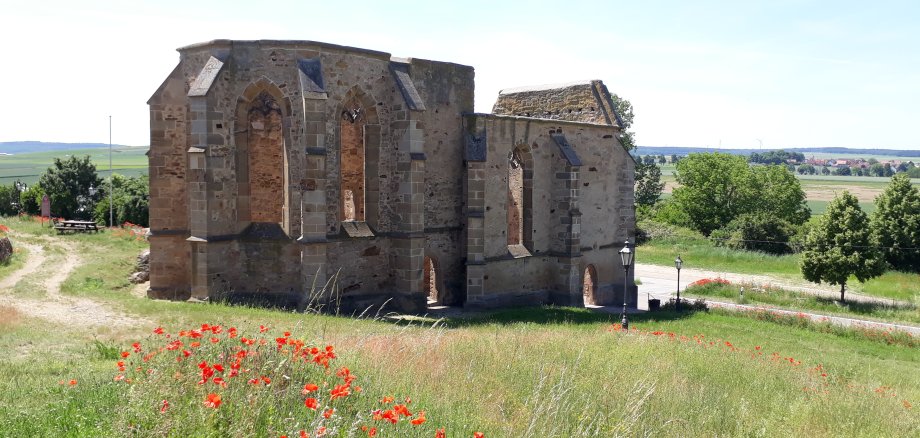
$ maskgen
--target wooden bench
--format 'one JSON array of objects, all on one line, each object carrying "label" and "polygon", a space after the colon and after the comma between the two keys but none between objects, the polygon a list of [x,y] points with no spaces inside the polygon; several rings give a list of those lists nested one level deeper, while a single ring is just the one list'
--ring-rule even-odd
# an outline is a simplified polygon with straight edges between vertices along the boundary
[{"label": "wooden bench", "polygon": [[97,232],[99,229],[97,223],[92,221],[64,220],[55,222],[54,227],[58,232],[59,234],[63,234],[68,231],[75,232]]}]

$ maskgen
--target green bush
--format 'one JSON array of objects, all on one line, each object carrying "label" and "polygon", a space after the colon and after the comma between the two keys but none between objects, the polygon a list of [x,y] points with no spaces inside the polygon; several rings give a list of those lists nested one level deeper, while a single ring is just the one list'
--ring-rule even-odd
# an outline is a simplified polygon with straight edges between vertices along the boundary
[{"label": "green bush", "polygon": [[91,188],[100,188],[101,181],[97,176],[95,166],[88,155],[81,158],[72,156],[64,160],[55,157],[53,165],[46,170],[40,177],[38,184],[50,198],[52,215],[57,217],[86,219],[90,217],[100,192]]},{"label": "green bush", "polygon": [[653,240],[663,240],[700,241],[706,240],[704,236],[694,230],[685,227],[677,226],[651,219],[643,219],[636,222],[636,243],[641,244]]},{"label": "green bush", "polygon": [[0,215],[7,216],[18,214],[18,210],[19,201],[18,192],[14,186],[0,186]]},{"label": "green bush", "polygon": [[113,194],[112,198],[114,207],[112,213],[115,224],[108,224],[110,215],[109,204],[109,193],[110,187],[108,179],[101,186],[101,196],[95,207],[94,217],[97,222],[105,223],[110,226],[127,222],[146,227],[149,226],[149,190],[148,177],[144,175],[137,177],[126,177],[115,173],[112,180]]},{"label": "green bush", "polygon": [[653,215],[655,221],[682,227],[688,227],[691,223],[690,216],[674,202],[670,199],[667,199],[656,204]]},{"label": "green bush", "polygon": [[795,234],[795,228],[787,222],[781,219],[763,214],[749,213],[740,215],[724,227],[713,232],[711,236],[717,246],[723,246],[734,249],[763,252],[771,254],[787,254],[793,252],[789,242]]},{"label": "green bush", "polygon": [[29,187],[24,191],[20,193],[20,204],[22,212],[32,215],[39,215],[41,212],[41,202],[45,193],[40,186],[36,184]]}]

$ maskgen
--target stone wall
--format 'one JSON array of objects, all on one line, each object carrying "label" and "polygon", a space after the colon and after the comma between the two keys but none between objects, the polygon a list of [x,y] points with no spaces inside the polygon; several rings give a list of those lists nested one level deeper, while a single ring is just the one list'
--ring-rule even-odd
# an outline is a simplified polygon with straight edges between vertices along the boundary
[{"label": "stone wall", "polygon": [[[592,263],[598,275],[594,293],[596,305],[621,303],[624,276],[617,252],[634,232],[633,200],[623,195],[632,192],[634,163],[616,139],[617,126],[578,123],[505,116],[477,115],[468,121],[476,127],[472,130],[486,139],[486,157],[484,162],[483,241],[483,295],[470,300],[488,307],[493,303],[548,302],[570,305],[582,305],[584,293],[584,271]],[[516,216],[518,208],[509,195],[509,184],[517,191],[517,183],[510,177],[508,158],[512,151],[520,152],[526,162],[523,169],[532,168],[532,207],[522,220],[531,223],[532,244],[523,252],[508,238],[509,222]],[[635,303],[634,285],[627,300]],[[560,140],[568,146],[567,151],[559,144]]]},{"label": "stone wall", "polygon": [[[216,41],[180,48],[180,63],[151,99],[151,298],[206,299],[227,295],[275,297],[350,312],[377,305],[404,312],[424,312],[427,292],[436,287],[440,304],[476,306],[550,302],[577,305],[583,300],[583,274],[588,261],[597,267],[599,302],[612,300],[624,276],[613,268],[618,244],[632,233],[632,161],[615,140],[618,128],[605,86],[597,81],[559,88],[502,92],[496,111],[532,117],[473,116],[473,68],[461,65],[417,59],[396,59],[386,53],[306,41]],[[512,171],[508,162],[513,150],[522,166]],[[474,136],[484,149],[474,154],[468,147]],[[425,257],[434,268],[425,276]]]},{"label": "stone wall", "polygon": [[511,115],[544,119],[574,121],[620,126],[609,92],[604,84],[597,80],[558,85],[552,85],[507,89],[501,90],[491,113],[499,115]]}]

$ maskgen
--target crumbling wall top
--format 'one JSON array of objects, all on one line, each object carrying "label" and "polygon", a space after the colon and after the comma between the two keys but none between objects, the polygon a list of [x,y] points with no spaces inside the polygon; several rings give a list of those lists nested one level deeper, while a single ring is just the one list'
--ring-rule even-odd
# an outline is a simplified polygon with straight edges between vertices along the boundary
[{"label": "crumbling wall top", "polygon": [[492,111],[496,115],[508,115],[546,119],[572,121],[610,125],[620,127],[622,124],[616,112],[609,92],[601,80],[590,80],[564,84],[546,85],[501,90]]}]

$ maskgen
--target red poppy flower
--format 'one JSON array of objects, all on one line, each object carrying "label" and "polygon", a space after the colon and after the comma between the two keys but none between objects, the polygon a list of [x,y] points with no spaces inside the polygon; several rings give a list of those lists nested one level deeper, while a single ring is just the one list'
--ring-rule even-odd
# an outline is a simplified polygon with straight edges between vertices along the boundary
[{"label": "red poppy flower", "polygon": [[350,387],[346,384],[341,385],[337,385],[330,391],[331,399],[334,400],[338,398],[346,397],[346,396],[350,395]]},{"label": "red poppy flower", "polygon": [[408,417],[412,415],[411,413],[405,405],[397,404],[398,405],[394,405],[393,410],[397,413],[403,416]]},{"label": "red poppy flower", "polygon": [[217,408],[221,405],[222,401],[220,394],[209,393],[206,398],[204,402],[205,406],[211,408]]},{"label": "red poppy flower", "polygon": [[441,429],[437,429],[435,434],[435,438],[446,438],[445,429],[443,428],[439,428]]},{"label": "red poppy flower", "polygon": [[473,437],[476,438],[484,438],[484,433],[480,432],[474,432]]},{"label": "red poppy flower", "polygon": [[316,399],[311,397],[312,398],[307,398],[305,401],[305,406],[310,409],[312,410],[316,410],[318,405],[317,401]]},{"label": "red poppy flower", "polygon": [[165,413],[168,409],[170,405],[168,401],[164,399],[162,402],[160,410],[161,413]]},{"label": "red poppy flower", "polygon": [[411,424],[417,426],[423,424],[426,420],[424,411],[420,411],[417,415],[416,418],[410,421]]},{"label": "red poppy flower", "polygon": [[305,395],[318,389],[318,386],[314,384],[310,383],[304,385],[302,392]]},{"label": "red poppy flower", "polygon": [[331,418],[335,411],[335,409],[327,409],[327,410],[323,412],[323,417],[327,419]]}]

